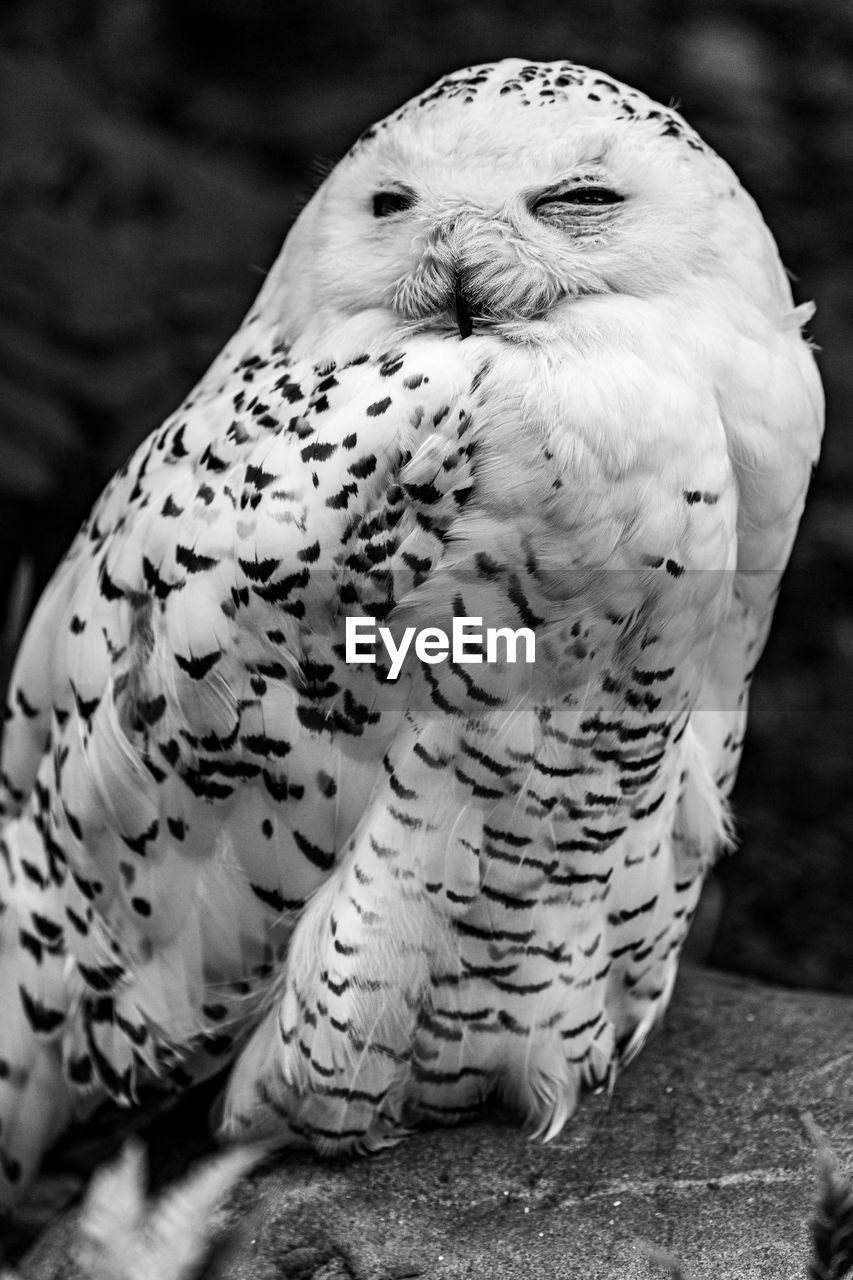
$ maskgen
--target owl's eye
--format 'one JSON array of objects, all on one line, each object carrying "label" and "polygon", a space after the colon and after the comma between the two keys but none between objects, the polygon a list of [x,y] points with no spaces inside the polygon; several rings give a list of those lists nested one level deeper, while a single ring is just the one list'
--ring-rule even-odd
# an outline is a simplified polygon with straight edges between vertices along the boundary
[{"label": "owl's eye", "polygon": [[374,218],[383,218],[407,210],[415,204],[415,194],[408,190],[392,190],[374,193],[372,206]]},{"label": "owl's eye", "polygon": [[571,207],[578,206],[604,206],[624,202],[624,197],[613,189],[602,186],[584,186],[543,196],[534,202],[531,207],[532,212],[558,205]]}]

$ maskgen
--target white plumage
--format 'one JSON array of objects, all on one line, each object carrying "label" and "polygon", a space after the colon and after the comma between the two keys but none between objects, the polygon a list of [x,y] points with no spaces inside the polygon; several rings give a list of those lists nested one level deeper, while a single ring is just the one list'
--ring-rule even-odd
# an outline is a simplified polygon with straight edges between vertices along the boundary
[{"label": "white plumage", "polygon": [[[108,1094],[130,1103],[144,1077],[185,1084],[236,1057],[221,1119],[225,1136],[309,1142],[324,1150],[382,1145],[422,1118],[456,1122],[496,1089],[546,1138],[566,1123],[582,1084],[601,1081],[636,1051],[666,1003],[704,872],[729,835],[727,800],[741,751],[749,680],[763,645],[819,445],[823,409],[818,375],[771,236],[735,177],[675,113],[585,67],[510,61],[453,74],[368,132],[339,164],[296,222],[250,316],[191,396],[111,483],[45,595],[31,625],[12,681],[3,757],[5,810],[0,867],[0,1186],[14,1199],[67,1118]],[[347,664],[342,644],[346,616],[377,616],[398,638],[406,626],[444,628],[459,614],[536,631],[536,664],[431,665],[410,655],[395,682],[382,664]]]}]

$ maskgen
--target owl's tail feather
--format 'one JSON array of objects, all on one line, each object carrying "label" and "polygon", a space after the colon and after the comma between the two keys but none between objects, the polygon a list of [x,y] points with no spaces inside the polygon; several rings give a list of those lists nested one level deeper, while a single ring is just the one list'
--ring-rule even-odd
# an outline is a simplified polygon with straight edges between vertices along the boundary
[{"label": "owl's tail feather", "polygon": [[63,1075],[60,1051],[53,1032],[47,1030],[52,1011],[29,992],[23,981],[17,912],[1,895],[2,911],[0,918],[0,1185],[0,1210],[12,1208],[22,1197],[37,1170],[43,1154],[71,1119],[71,1101]]},{"label": "owl's tail feather", "polygon": [[23,1054],[18,1050],[9,1061],[4,1043],[2,1062],[7,1071],[0,1087],[0,1211],[12,1209],[21,1199],[36,1173],[44,1153],[58,1137],[71,1119],[71,1104],[63,1082],[59,1059],[44,1046],[36,1045],[33,1053]]},{"label": "owl's tail feather", "polygon": [[45,848],[32,815],[26,812],[0,827],[0,1209],[12,1207],[20,1201],[38,1168],[43,1153],[59,1135],[71,1118],[72,1100],[63,1069],[61,1041],[65,1026],[68,1004],[63,937]]}]

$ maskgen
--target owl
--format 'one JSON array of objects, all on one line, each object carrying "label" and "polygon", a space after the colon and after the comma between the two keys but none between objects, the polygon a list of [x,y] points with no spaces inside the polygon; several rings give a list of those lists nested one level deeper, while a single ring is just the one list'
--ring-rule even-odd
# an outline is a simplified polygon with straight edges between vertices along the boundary
[{"label": "owl", "polygon": [[378,1149],[422,1122],[456,1124],[497,1095],[543,1140],[567,1123],[582,1088],[604,1084],[637,1052],[670,998],[681,946],[708,867],[732,838],[728,804],[745,730],[748,695],[819,448],[823,405],[816,366],[771,235],[732,172],[674,111],[584,66],[509,60],[454,72],[363,134],[302,211],[245,322],[177,412],[148,438],[107,487],[35,611],[10,683],[3,747],[0,895],[0,1189],[12,1203],[63,1126],[107,1097],[131,1105],[146,1082],[179,1089],[234,1063],[217,1115],[221,1137],[340,1151]]}]

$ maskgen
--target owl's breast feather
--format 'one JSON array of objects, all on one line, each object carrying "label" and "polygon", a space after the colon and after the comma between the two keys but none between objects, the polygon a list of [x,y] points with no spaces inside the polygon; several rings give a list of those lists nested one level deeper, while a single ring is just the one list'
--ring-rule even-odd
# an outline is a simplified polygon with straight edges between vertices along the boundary
[{"label": "owl's breast feather", "polygon": [[654,584],[678,584],[678,612],[703,631],[716,625],[728,595],[736,554],[737,493],[726,433],[709,368],[652,305],[621,299],[578,307],[587,317],[586,329],[562,334],[549,347],[502,344],[480,381],[473,411],[477,441],[476,498],[485,524],[479,535],[494,549],[520,556],[522,546],[535,550],[540,569],[557,583],[560,574],[608,573],[611,592],[671,595]]}]

